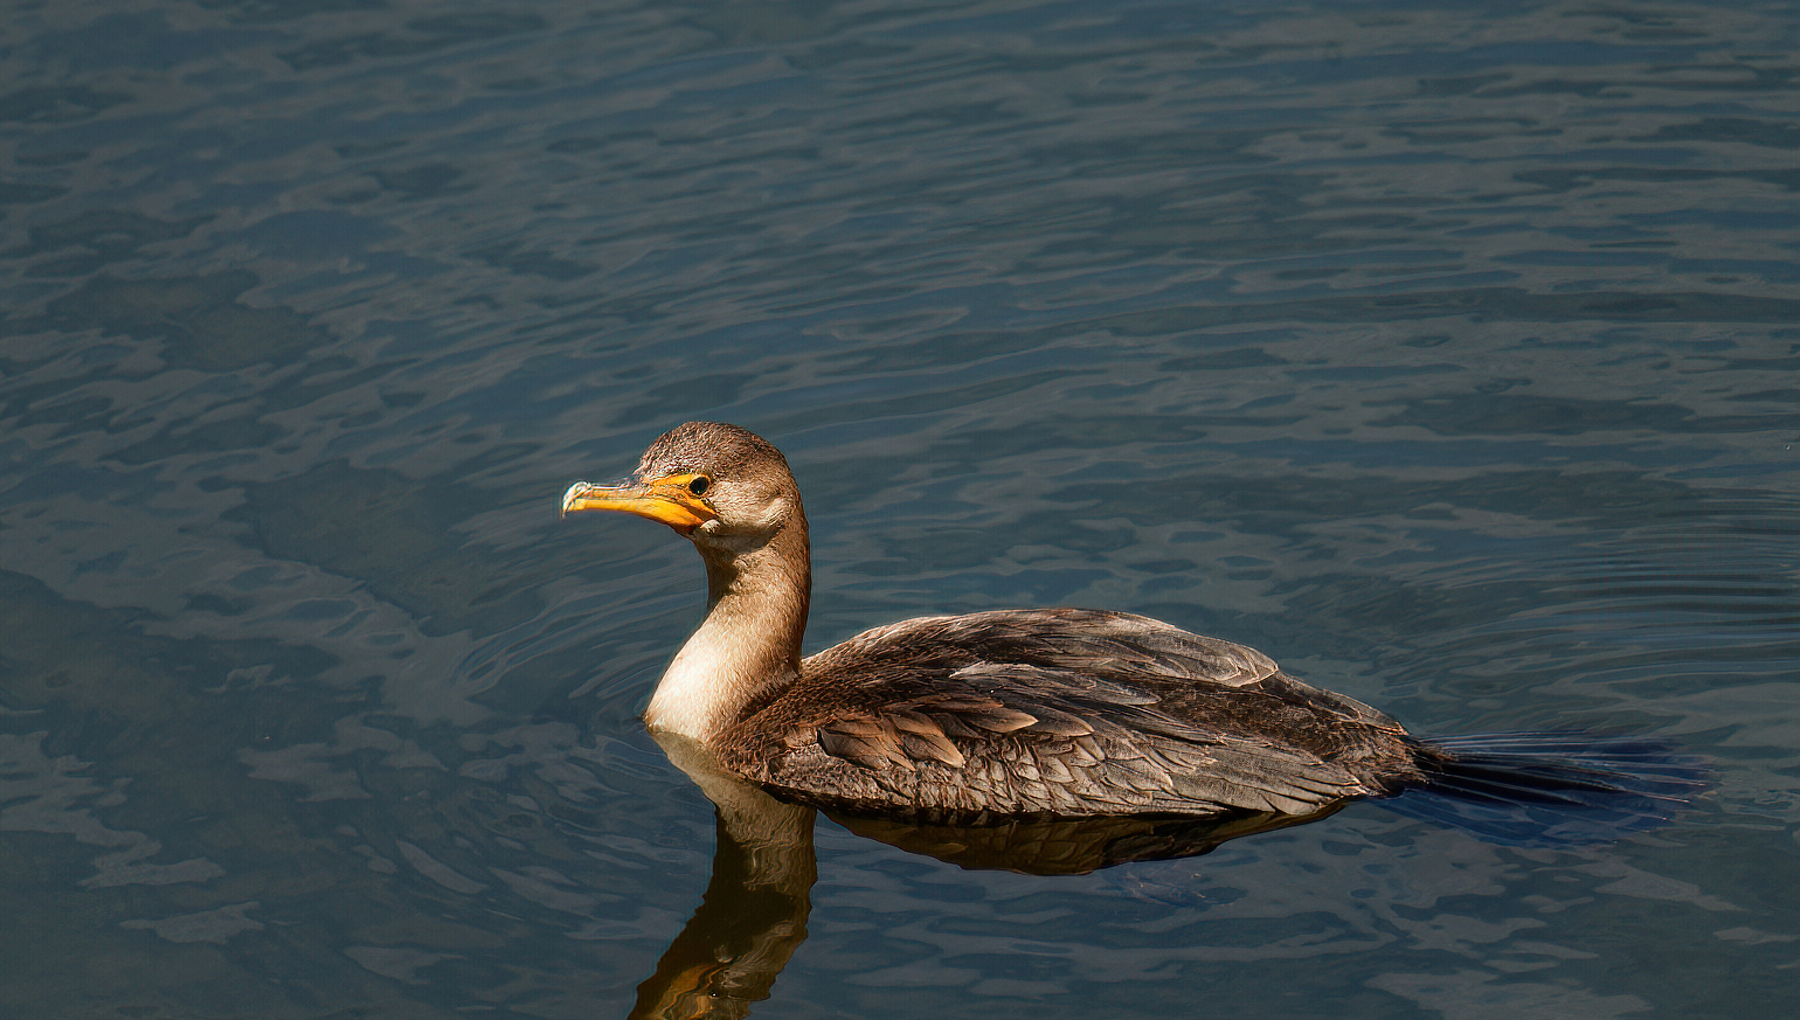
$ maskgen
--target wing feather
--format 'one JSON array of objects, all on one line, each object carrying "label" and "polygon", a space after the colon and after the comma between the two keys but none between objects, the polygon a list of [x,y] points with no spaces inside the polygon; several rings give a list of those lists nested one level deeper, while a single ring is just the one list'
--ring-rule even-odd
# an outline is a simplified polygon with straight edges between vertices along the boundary
[{"label": "wing feather", "polygon": [[1301,813],[1370,789],[1344,764],[1260,733],[1243,700],[1375,726],[1386,718],[1351,700],[1315,691],[1281,673],[1276,663],[1254,650],[1129,614],[1044,609],[915,619],[868,632],[805,661],[801,683],[741,725],[746,732],[741,771],[779,791],[823,806],[925,815],[960,811],[1008,814],[1216,813],[1236,808]]}]

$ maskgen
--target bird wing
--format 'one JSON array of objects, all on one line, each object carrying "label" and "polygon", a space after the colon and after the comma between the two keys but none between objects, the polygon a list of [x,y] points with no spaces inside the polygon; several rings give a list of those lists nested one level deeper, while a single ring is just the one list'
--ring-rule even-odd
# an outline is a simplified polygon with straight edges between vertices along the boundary
[{"label": "bird wing", "polygon": [[1233,687],[1254,683],[1279,672],[1278,664],[1259,651],[1227,641],[1196,634],[1152,618],[1118,612],[1059,608],[1055,609],[993,611],[963,615],[915,618],[867,631],[814,657],[818,660],[890,660],[897,654],[918,662],[959,662],[1027,663],[1129,679],[1163,678]]},{"label": "bird wing", "polygon": [[829,807],[943,816],[975,813],[1087,815],[1165,812],[1196,815],[1240,809],[1297,813],[1370,790],[1345,766],[1239,725],[1239,717],[1195,712],[1192,693],[1262,697],[1243,690],[1280,674],[1275,663],[1254,650],[1127,614],[1066,610],[1033,610],[915,619],[866,633],[808,660],[801,685],[743,725],[775,739],[738,766],[780,792]]}]

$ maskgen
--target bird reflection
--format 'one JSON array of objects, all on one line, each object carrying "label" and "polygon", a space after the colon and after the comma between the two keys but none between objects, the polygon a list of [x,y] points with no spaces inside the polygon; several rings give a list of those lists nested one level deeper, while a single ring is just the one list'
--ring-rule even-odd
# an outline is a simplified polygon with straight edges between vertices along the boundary
[{"label": "bird reflection", "polygon": [[[699,786],[716,807],[717,839],[712,876],[700,906],[663,955],[652,975],[640,985],[631,1020],[723,1020],[747,1016],[753,1003],[768,997],[779,973],[805,938],[811,888],[817,876],[813,836],[815,808],[784,802],[727,772],[707,748],[683,736],[651,731],[669,758]],[[1076,875],[1127,862],[1174,859],[1207,853],[1230,839],[1317,820],[1337,811],[1335,805],[1308,815],[1247,811],[1205,819],[1132,816],[1071,819],[1000,819],[951,825],[829,814],[853,833],[969,869],[1006,870],[1035,875]]]},{"label": "bird reflection", "polygon": [[813,840],[814,808],[782,802],[725,771],[710,752],[696,741],[670,734],[652,733],[673,763],[689,776],[715,805],[717,838],[712,877],[700,906],[661,958],[653,975],[640,985],[630,1020],[687,1020],[746,1017],[752,1003],[767,998],[777,976],[805,937],[811,890],[817,874]]}]

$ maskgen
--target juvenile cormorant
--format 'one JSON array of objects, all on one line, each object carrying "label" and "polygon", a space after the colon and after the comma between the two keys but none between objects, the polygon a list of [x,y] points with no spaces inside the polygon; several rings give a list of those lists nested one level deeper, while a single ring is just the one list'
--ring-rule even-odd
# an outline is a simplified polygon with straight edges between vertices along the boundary
[{"label": "juvenile cormorant", "polygon": [[923,819],[1137,815],[1311,814],[1350,798],[1389,796],[1411,788],[1435,788],[1478,806],[1591,805],[1616,793],[1630,799],[1614,811],[1627,818],[1664,813],[1695,783],[1658,742],[1541,734],[1421,741],[1381,711],[1297,680],[1257,650],[1128,613],[1068,608],[1006,610],[911,619],[876,628],[806,658],[800,654],[811,592],[808,529],[797,484],[782,454],[767,441],[734,425],[691,421],[653,441],[627,485],[573,484],[563,496],[562,511],[619,510],[663,523],[692,541],[706,564],[708,614],[665,671],[644,715],[649,727],[690,737],[713,752],[724,767],[790,800],[851,813]]}]

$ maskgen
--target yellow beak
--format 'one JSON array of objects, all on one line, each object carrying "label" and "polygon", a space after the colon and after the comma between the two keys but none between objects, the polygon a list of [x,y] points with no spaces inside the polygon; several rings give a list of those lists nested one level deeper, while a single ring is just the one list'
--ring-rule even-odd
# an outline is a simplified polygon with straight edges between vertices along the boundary
[{"label": "yellow beak", "polygon": [[561,503],[561,515],[585,511],[621,511],[654,520],[687,534],[700,525],[718,518],[717,512],[702,498],[690,491],[689,485],[697,475],[679,474],[658,478],[647,482],[614,486],[604,486],[578,481],[566,490]]}]

